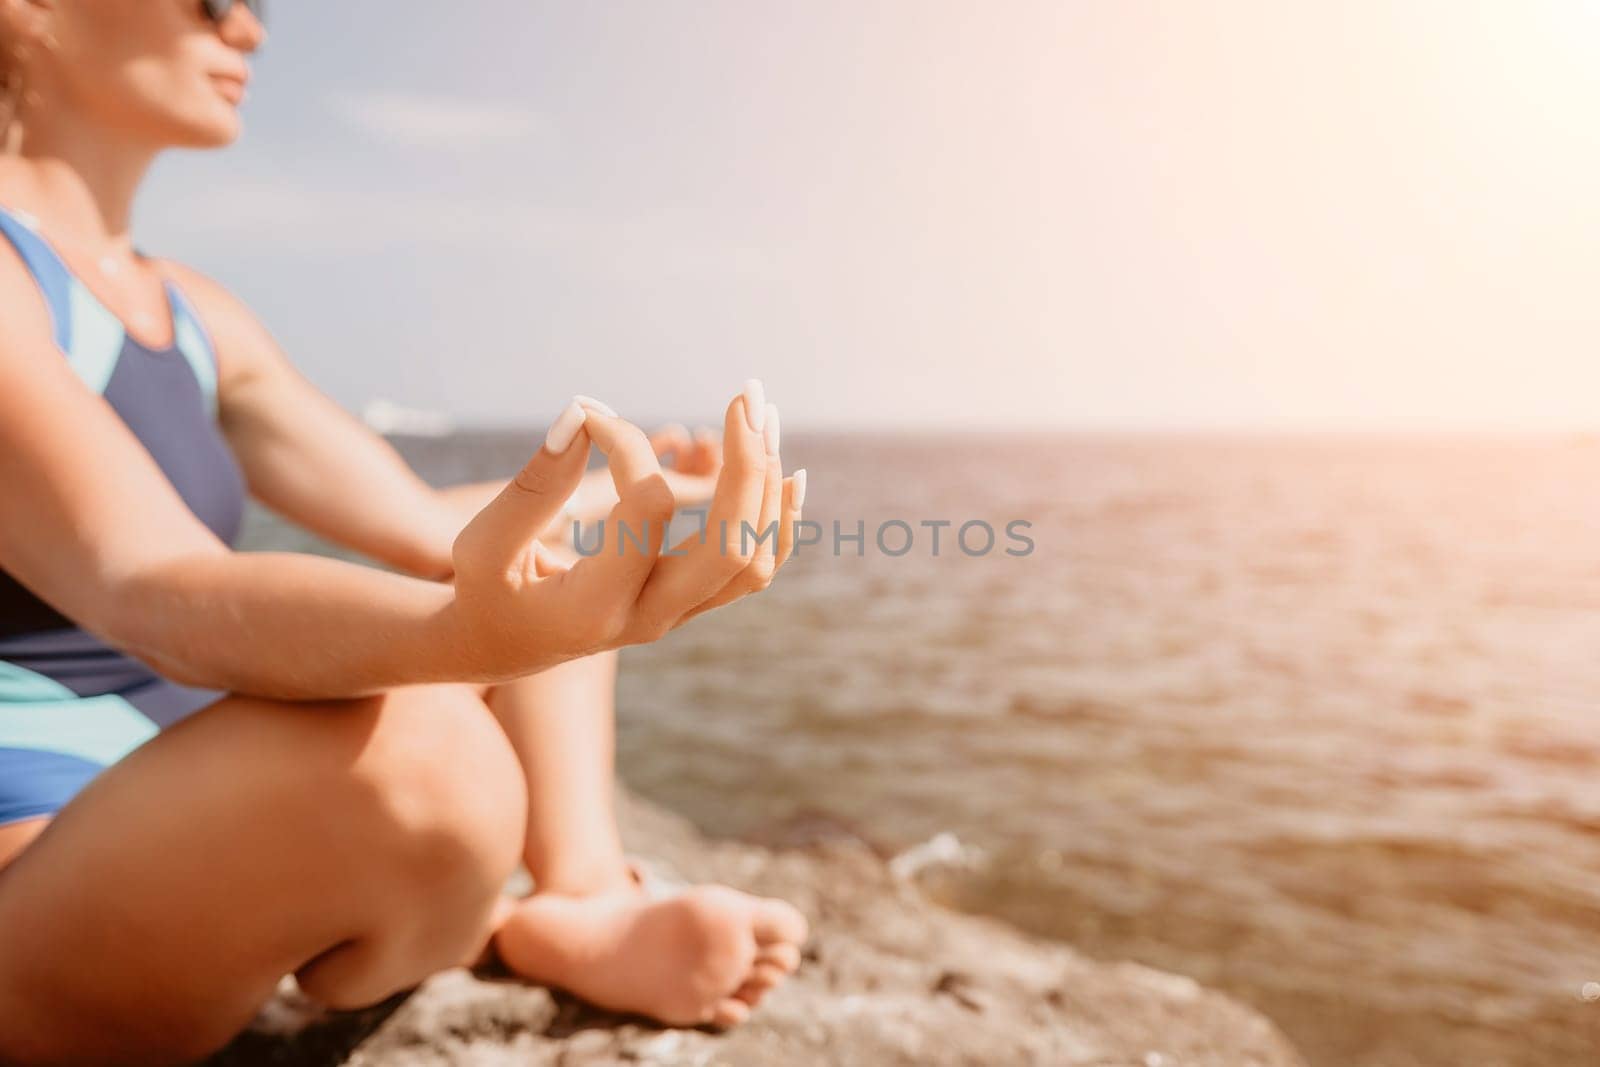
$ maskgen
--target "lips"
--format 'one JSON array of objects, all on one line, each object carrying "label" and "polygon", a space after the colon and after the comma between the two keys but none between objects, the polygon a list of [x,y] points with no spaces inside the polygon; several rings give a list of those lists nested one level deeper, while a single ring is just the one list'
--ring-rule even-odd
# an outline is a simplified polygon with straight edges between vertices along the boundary
[{"label": "lips", "polygon": [[221,95],[232,103],[237,104],[241,103],[245,96],[249,79],[247,75],[227,73],[211,73],[210,79]]}]

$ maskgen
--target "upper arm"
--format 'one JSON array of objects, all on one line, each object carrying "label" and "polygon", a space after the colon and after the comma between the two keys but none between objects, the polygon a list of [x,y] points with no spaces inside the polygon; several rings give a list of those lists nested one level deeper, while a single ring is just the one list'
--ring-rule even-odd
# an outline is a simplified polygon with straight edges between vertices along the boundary
[{"label": "upper arm", "polygon": [[218,373],[217,392],[219,424],[237,453],[248,451],[252,433],[272,415],[273,404],[285,398],[302,402],[328,402],[297,372],[269,332],[242,302],[209,277],[175,262],[163,261],[162,266],[195,305],[216,355]]},{"label": "upper arm", "polygon": [[416,574],[432,575],[449,565],[449,547],[457,528],[451,507],[413,472],[391,445],[321,392],[296,369],[271,335],[243,303],[218,284],[193,271],[171,263],[167,266],[196,306],[213,341],[218,361],[218,420],[253,495],[274,510],[331,541],[352,548]]},{"label": "upper arm", "polygon": [[112,640],[136,635],[120,633],[125,616],[117,594],[119,580],[150,564],[188,553],[227,551],[225,546],[194,516],[147,451],[106,401],[81,382],[55,343],[49,311],[31,276],[8,247],[0,251],[0,460],[0,566],[53,607],[86,628]]}]

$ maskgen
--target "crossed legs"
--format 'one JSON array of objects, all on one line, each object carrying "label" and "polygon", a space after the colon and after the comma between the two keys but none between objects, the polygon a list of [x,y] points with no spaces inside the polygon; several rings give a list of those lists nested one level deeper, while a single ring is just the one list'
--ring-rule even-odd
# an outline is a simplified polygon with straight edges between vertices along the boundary
[{"label": "crossed legs", "polygon": [[[0,830],[0,1062],[172,1062],[198,1058],[236,1034],[290,971],[311,995],[336,1008],[365,1005],[476,955],[490,935],[511,967],[604,1004],[675,1022],[733,1022],[796,961],[805,922],[786,905],[704,887],[667,901],[647,901],[627,879],[610,812],[610,674],[615,664],[580,661],[487,692],[464,686],[414,687],[356,701],[286,703],[234,695],[166,731],[96,778],[29,844],[38,823]],[[544,878],[536,895],[513,904],[500,891],[519,859]]]}]

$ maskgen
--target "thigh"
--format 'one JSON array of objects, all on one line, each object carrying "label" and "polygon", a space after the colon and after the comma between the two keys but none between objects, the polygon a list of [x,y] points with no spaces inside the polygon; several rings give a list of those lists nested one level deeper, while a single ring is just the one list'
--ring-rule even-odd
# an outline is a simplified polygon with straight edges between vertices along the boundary
[{"label": "thigh", "polygon": [[[53,815],[102,770],[105,766],[81,757],[44,749],[0,744],[0,872],[47,826]],[[25,710],[24,715],[48,723],[60,720],[58,705],[47,706]],[[79,702],[68,702],[67,706],[79,706]],[[0,705],[2,710],[15,705]]]},{"label": "thigh", "polygon": [[0,873],[3,873],[9,862],[34,840],[43,830],[49,821],[49,817],[37,817],[0,825]]},{"label": "thigh", "polygon": [[63,1036],[90,1043],[69,1058],[108,1056],[129,1047],[200,1053],[243,1026],[285,973],[369,930],[382,882],[395,874],[373,853],[400,816],[426,835],[426,804],[382,793],[383,768],[482,760],[485,729],[504,743],[482,703],[465,687],[433,687],[453,694],[442,700],[373,698],[365,701],[294,703],[230,696],[148,741],[93,780],[15,857],[0,877],[0,1059],[41,1055]]}]

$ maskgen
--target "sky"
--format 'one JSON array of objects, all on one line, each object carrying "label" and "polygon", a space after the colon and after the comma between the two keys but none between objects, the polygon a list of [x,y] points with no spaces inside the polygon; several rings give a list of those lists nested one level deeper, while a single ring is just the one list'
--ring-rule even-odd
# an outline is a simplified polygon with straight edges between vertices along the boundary
[{"label": "sky", "polygon": [[135,227],[142,246],[209,272],[249,301],[311,381],[356,412],[377,398],[482,424],[542,424],[575,392],[598,396],[637,421],[714,419],[745,377],[761,376],[790,428],[1600,428],[1600,0],[1216,0],[1203,4],[1138,0],[485,0],[469,5],[274,0],[240,143],[225,151],[164,157],[140,201]]}]

